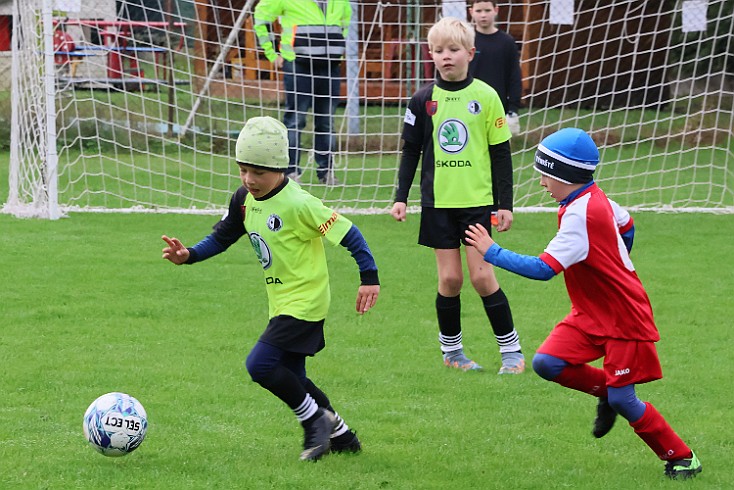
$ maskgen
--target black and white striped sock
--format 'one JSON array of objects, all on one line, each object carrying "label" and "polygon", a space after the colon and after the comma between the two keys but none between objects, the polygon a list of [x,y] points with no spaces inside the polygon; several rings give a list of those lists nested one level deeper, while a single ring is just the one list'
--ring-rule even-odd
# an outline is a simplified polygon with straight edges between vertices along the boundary
[{"label": "black and white striped sock", "polygon": [[303,422],[309,419],[316,413],[319,408],[314,399],[307,393],[302,403],[296,408],[293,411],[297,418],[299,422]]},{"label": "black and white striped sock", "polygon": [[447,353],[463,349],[462,338],[462,333],[459,331],[458,335],[450,336],[446,336],[440,333],[439,332],[438,338],[441,345],[441,349],[443,353]]},{"label": "black and white striped sock", "polygon": [[520,351],[521,349],[518,333],[514,329],[508,334],[500,336],[496,336],[497,344],[498,344],[500,353],[515,352]]},{"label": "black and white striped sock", "polygon": [[344,421],[336,411],[334,413],[337,419],[337,424],[333,430],[330,437],[335,438],[347,432],[349,428],[345,421]]}]

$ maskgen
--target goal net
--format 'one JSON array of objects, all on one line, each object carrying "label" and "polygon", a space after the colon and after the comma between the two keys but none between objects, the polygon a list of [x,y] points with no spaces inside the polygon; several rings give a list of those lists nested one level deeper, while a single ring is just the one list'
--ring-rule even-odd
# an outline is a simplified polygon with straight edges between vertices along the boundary
[{"label": "goal net", "polygon": [[[10,189],[3,210],[14,215],[56,218],[73,211],[220,213],[240,183],[234,159],[235,138],[249,117],[268,115],[282,119],[286,108],[283,75],[266,59],[253,31],[254,0],[14,0],[12,12],[12,106]],[[732,2],[721,0],[659,1],[527,0],[499,2],[498,26],[515,37],[520,54],[523,88],[520,131],[512,137],[516,209],[539,210],[556,207],[540,187],[532,166],[535,147],[543,137],[565,126],[587,129],[601,149],[601,163],[595,177],[614,200],[631,209],[734,212],[734,24]],[[333,120],[333,169],[338,183],[321,183],[316,176],[313,115],[308,111],[301,141],[302,186],[331,206],[344,212],[385,213],[392,206],[401,146],[400,136],[407,102],[416,89],[436,77],[425,39],[428,28],[446,12],[466,13],[466,1],[391,0],[351,2],[353,10],[342,67],[341,100]],[[408,204],[418,205],[417,175]],[[280,29],[277,20],[271,28],[277,42]]]}]

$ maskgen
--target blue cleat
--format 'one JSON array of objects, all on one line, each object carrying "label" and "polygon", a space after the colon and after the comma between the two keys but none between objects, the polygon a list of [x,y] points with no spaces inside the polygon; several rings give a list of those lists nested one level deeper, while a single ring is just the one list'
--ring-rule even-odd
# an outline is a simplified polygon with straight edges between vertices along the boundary
[{"label": "blue cleat", "polygon": [[483,368],[475,362],[466,357],[463,352],[463,348],[458,350],[443,354],[444,365],[448,367],[459,369],[465,371],[482,370]]}]

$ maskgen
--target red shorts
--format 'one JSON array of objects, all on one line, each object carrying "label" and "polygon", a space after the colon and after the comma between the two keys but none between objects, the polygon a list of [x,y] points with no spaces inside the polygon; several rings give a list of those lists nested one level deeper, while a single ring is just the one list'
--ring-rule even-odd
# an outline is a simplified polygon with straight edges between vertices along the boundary
[{"label": "red shorts", "polygon": [[585,364],[604,357],[603,366],[606,376],[606,385],[610,387],[620,387],[632,384],[641,384],[662,378],[662,371],[654,342],[629,340],[592,336],[565,322],[565,320],[556,326],[538,349],[538,353],[550,355],[561,359],[572,365]]}]

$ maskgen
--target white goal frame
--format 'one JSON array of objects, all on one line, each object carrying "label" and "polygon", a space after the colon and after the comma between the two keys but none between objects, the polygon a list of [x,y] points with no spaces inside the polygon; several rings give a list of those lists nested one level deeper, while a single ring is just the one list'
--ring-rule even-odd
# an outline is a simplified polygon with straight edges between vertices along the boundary
[{"label": "white goal frame", "polygon": [[[160,212],[220,214],[239,181],[233,164],[233,140],[247,118],[267,114],[282,118],[284,109],[282,80],[253,41],[252,12],[257,0],[214,0],[207,2],[160,0],[163,9],[136,11],[124,1],[119,12],[114,0],[80,0],[80,11],[59,12],[59,0],[13,0],[11,153],[8,196],[1,210],[15,216],[57,219],[72,212]],[[531,165],[534,149],[543,137],[567,125],[588,130],[599,146],[603,159],[595,176],[610,197],[631,210],[734,213],[734,21],[731,7],[724,0],[643,2],[639,0],[612,2],[576,1],[576,11],[558,13],[558,6],[568,2],[530,1],[500,3],[499,27],[516,37],[520,51],[523,82],[522,132],[512,136],[516,210],[549,211],[555,208],[539,186]],[[309,142],[314,132],[309,121],[303,146],[304,187],[333,207],[347,213],[386,213],[391,206],[399,162],[402,119],[410,95],[432,76],[423,38],[430,24],[442,15],[441,1],[354,1],[344,66],[343,102],[335,118],[336,148],[333,157],[338,186],[319,184]],[[76,43],[73,52],[55,42],[61,30]],[[408,203],[416,211],[418,175]]]}]

